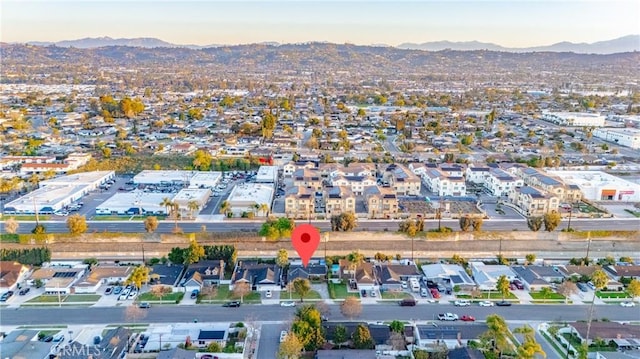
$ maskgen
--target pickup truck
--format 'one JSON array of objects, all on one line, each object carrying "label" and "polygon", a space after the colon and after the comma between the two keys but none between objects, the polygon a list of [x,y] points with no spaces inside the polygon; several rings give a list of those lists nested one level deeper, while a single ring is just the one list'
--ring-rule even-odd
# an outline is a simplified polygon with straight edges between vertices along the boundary
[{"label": "pickup truck", "polygon": [[456,321],[459,319],[457,314],[449,313],[442,313],[438,314],[438,319],[441,321]]}]

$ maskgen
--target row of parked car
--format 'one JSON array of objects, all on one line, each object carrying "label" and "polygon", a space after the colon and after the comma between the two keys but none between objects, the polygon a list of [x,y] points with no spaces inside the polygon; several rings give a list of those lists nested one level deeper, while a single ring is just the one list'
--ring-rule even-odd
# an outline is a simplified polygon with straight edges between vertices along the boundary
[{"label": "row of parked car", "polygon": [[107,287],[105,291],[105,295],[111,295],[109,294],[119,295],[118,300],[122,300],[133,299],[137,296],[138,292],[136,288],[131,285],[125,287],[119,286],[112,287],[112,286]]}]

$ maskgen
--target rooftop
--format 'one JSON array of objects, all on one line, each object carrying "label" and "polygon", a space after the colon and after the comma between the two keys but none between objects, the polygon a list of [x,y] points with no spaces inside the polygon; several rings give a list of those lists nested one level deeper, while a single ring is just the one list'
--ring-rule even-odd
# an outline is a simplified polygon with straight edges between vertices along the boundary
[{"label": "rooftop", "polygon": [[228,201],[233,205],[234,203],[241,204],[256,203],[261,204],[265,203],[270,205],[274,192],[274,187],[272,184],[258,183],[244,183],[235,186],[228,197]]}]

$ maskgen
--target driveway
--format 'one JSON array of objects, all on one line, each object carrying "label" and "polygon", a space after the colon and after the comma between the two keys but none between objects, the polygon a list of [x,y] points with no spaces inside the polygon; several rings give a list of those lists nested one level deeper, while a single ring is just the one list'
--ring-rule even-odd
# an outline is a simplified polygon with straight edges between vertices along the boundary
[{"label": "driveway", "polygon": [[259,331],[260,338],[259,339],[259,345],[257,349],[258,354],[256,359],[271,359],[275,358],[278,351],[279,346],[279,342],[280,332],[283,330],[289,330],[284,324],[263,324]]}]

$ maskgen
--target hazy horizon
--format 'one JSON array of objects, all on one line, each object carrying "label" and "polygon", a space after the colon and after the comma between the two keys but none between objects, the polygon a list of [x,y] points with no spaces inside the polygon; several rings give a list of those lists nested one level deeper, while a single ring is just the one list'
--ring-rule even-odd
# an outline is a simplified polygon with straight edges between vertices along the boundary
[{"label": "hazy horizon", "polygon": [[302,0],[258,1],[158,1],[144,0],[107,2],[99,0],[73,1],[3,0],[0,4],[0,42],[54,42],[92,37],[130,38],[149,37],[180,45],[224,45],[269,42],[288,43],[322,42],[347,43],[362,45],[383,44],[393,46],[408,42],[417,43],[440,41],[464,42],[475,41],[492,43],[506,47],[519,48],[550,45],[559,42],[592,43],[640,33],[640,2],[629,0],[607,1],[573,0],[449,1],[415,0],[394,2],[379,0],[324,1]]}]

